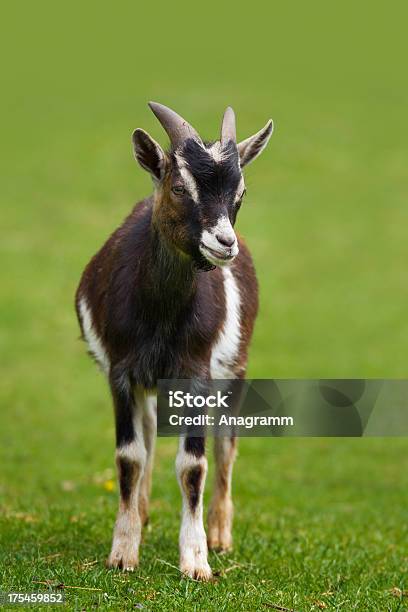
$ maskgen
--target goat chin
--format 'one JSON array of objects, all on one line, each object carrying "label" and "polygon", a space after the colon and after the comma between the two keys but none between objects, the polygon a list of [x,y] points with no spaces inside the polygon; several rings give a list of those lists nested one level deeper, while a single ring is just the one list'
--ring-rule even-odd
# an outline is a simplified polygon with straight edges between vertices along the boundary
[{"label": "goat chin", "polygon": [[236,251],[232,254],[228,253],[217,252],[211,248],[201,244],[200,249],[201,254],[212,264],[216,266],[221,267],[229,266],[235,259],[239,251],[237,247]]}]

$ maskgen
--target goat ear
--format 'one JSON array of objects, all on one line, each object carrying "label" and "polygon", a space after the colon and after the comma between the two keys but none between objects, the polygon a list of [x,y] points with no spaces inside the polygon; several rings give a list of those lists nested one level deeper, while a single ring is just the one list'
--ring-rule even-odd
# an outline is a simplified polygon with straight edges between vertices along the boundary
[{"label": "goat ear", "polygon": [[135,158],[142,167],[150,173],[155,181],[160,181],[164,178],[166,166],[166,157],[164,152],[160,145],[146,132],[143,130],[138,128],[133,132],[132,139]]},{"label": "goat ear", "polygon": [[273,121],[269,120],[267,124],[260,131],[237,144],[240,160],[241,168],[253,161],[257,157],[259,156],[266,146],[273,132]]}]

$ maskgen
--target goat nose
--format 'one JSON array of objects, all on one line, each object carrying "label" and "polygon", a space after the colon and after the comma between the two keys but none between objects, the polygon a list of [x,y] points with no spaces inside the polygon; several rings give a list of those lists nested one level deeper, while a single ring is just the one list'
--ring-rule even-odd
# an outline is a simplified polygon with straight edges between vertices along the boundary
[{"label": "goat nose", "polygon": [[223,246],[230,247],[235,243],[235,236],[234,236],[230,234],[216,234],[216,237],[219,243],[223,245]]}]

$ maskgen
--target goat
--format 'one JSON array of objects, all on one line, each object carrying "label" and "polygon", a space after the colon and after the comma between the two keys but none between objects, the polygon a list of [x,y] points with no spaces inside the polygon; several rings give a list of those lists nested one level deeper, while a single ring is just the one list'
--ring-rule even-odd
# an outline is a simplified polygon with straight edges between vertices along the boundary
[{"label": "goat", "polygon": [[[259,132],[237,144],[234,112],[229,106],[223,117],[220,141],[205,143],[193,127],[172,110],[153,101],[149,105],[169,136],[171,145],[168,153],[142,129],[136,129],[132,137],[135,159],[153,176],[154,194],[136,205],[130,214],[85,268],[76,295],[76,308],[82,334],[92,355],[108,378],[114,405],[116,432],[116,460],[120,492],[120,501],[107,566],[131,571],[138,565],[141,530],[147,520],[157,422],[156,387],[158,379],[237,379],[245,377],[248,349],[258,308],[256,275],[248,248],[233,229],[246,189],[241,169],[261,154],[274,130],[271,119]],[[204,438],[187,436],[180,437],[176,471],[182,497],[182,516],[179,542],[181,572],[194,579],[209,580],[212,574],[207,558],[208,548],[226,550],[232,547],[232,515],[231,480],[237,442],[234,437],[215,439],[215,487],[208,515],[208,541],[203,524],[203,492],[207,470]]]}]

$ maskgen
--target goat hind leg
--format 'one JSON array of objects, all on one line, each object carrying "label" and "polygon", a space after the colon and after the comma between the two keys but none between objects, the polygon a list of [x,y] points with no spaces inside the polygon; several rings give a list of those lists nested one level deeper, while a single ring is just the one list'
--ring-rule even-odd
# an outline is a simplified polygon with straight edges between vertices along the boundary
[{"label": "goat hind leg", "polygon": [[231,550],[232,546],[232,534],[233,506],[231,492],[231,486],[233,465],[236,455],[236,448],[237,438],[233,436],[228,437],[215,437],[214,442],[215,468],[216,471],[213,496],[210,504],[207,521],[208,527],[208,545],[210,549],[225,551]]},{"label": "goat hind leg", "polygon": [[[232,549],[232,529],[233,517],[232,486],[232,473],[237,451],[237,439],[234,426],[231,426],[227,436],[215,437],[214,441],[215,473],[214,488],[207,519],[208,529],[208,548],[225,552]],[[242,384],[243,372],[241,372],[237,379],[231,380],[229,388],[232,393],[231,400],[231,415],[238,416],[241,404],[241,397],[244,390]]]}]

